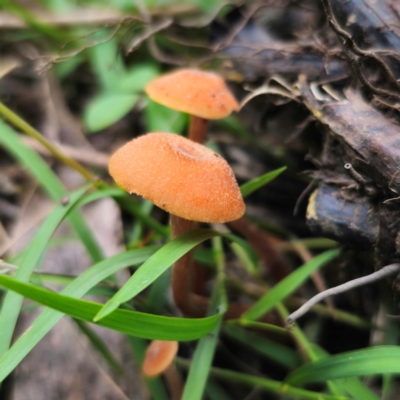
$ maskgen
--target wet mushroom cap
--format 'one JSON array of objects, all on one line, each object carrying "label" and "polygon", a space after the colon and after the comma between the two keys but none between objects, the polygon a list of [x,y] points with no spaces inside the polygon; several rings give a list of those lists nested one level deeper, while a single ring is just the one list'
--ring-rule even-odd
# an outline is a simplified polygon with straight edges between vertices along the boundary
[{"label": "wet mushroom cap", "polygon": [[109,162],[109,171],[116,182],[128,192],[137,194],[151,201],[159,207],[170,213],[188,220],[211,223],[232,221],[238,219],[244,214],[245,208],[244,202],[232,170],[225,160],[216,153],[206,147],[175,134],[167,133],[149,133],[127,143],[113,154]]},{"label": "wet mushroom cap", "polygon": [[178,349],[178,342],[174,341],[169,341],[153,340],[146,350],[144,361],[142,367],[142,371],[144,376],[148,378],[155,377],[162,373],[170,366],[174,359],[177,353]]},{"label": "wet mushroom cap", "polygon": [[151,99],[170,108],[197,116],[206,119],[220,119],[229,115],[234,111],[238,111],[240,106],[230,91],[223,78],[216,74],[211,72],[206,72],[194,69],[181,69],[174,72],[160,76],[148,84],[145,90]]}]

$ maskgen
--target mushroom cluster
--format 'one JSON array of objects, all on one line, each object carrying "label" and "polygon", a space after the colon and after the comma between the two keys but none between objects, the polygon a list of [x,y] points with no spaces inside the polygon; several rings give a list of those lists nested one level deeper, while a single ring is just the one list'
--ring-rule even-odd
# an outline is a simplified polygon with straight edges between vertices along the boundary
[{"label": "mushroom cluster", "polygon": [[[245,206],[238,186],[231,168],[221,156],[201,144],[206,138],[208,119],[216,119],[225,117],[238,108],[238,104],[221,77],[217,74],[188,69],[184,69],[160,77],[153,81],[146,87],[146,91],[153,100],[179,111],[189,112],[191,116],[189,139],[170,133],[157,132],[144,135],[129,142],[112,155],[109,164],[109,171],[116,182],[127,191],[144,197],[171,214],[172,237],[175,238],[194,228],[197,222],[214,223],[222,223],[236,220],[244,214]],[[174,264],[172,275],[172,289],[175,303],[185,313],[190,307],[188,299],[191,289],[191,274],[192,252],[189,252]]]}]

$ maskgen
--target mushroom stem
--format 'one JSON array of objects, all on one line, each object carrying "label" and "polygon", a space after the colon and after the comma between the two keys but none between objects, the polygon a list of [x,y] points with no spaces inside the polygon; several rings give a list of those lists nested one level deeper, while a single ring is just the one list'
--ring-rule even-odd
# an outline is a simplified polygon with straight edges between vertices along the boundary
[{"label": "mushroom stem", "polygon": [[[193,256],[193,250],[187,253],[177,261],[175,263],[172,269],[172,286],[173,296],[176,306],[184,312],[186,312],[188,304],[187,301],[191,287],[191,267]],[[184,219],[172,214],[170,216],[170,220],[172,231],[172,237],[173,239],[195,228],[196,222]]]},{"label": "mushroom stem", "polygon": [[[186,314],[191,314],[193,310],[188,302],[189,294],[192,289],[192,268],[193,251],[192,250],[175,263],[172,272],[172,287],[174,300],[177,307]],[[208,120],[191,114],[190,120],[189,135],[189,139],[195,142],[202,144],[205,142],[207,134]],[[173,239],[182,234],[197,227],[197,223],[182,218],[171,214],[170,223],[171,221],[172,235]]]},{"label": "mushroom stem", "polygon": [[168,384],[171,394],[171,400],[181,400],[183,394],[184,384],[181,374],[177,369],[175,365],[173,364],[168,367],[168,368],[164,373],[165,378]]},{"label": "mushroom stem", "polygon": [[201,144],[204,143],[207,135],[208,121],[210,120],[204,118],[193,115],[191,115],[189,133],[189,139],[193,141]]}]

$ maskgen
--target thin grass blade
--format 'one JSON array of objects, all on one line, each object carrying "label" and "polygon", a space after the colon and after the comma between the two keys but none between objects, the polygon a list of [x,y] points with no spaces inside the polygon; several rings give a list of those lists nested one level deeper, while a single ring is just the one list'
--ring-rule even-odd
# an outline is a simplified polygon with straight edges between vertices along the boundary
[{"label": "thin grass blade", "polygon": [[371,348],[343,353],[343,354],[334,355],[300,367],[288,376],[287,383],[295,385],[307,383],[359,376],[383,374],[388,373],[400,374],[400,347],[396,346],[378,346]]},{"label": "thin grass blade", "polygon": [[[60,204],[50,215],[34,237],[19,266],[15,275],[15,279],[24,282],[28,282],[35,267],[43,253],[47,245],[58,226],[72,209],[76,203],[88,189],[87,186],[70,195],[69,202],[67,205]],[[0,316],[0,330],[1,334],[0,349],[0,357],[3,356],[9,347],[19,313],[22,305],[23,297],[10,291],[5,297]]]},{"label": "thin grass blade", "polygon": [[185,254],[202,242],[219,234],[217,232],[205,229],[197,229],[186,233],[163,246],[158,252],[151,257],[140,267],[120,290],[105,304],[94,318],[94,322],[98,322],[115,310],[123,303],[130,300],[152,283],[174,263]]},{"label": "thin grass blade", "polygon": [[[92,288],[105,279],[116,272],[129,266],[139,265],[152,255],[159,247],[155,246],[148,246],[148,247],[125,252],[109,258],[94,265],[86,270],[63,290],[62,293],[75,298],[79,298],[89,292]],[[63,313],[50,309],[46,309],[18,339],[0,360],[0,382],[8,375],[64,315]]]},{"label": "thin grass blade", "polygon": [[297,351],[277,342],[240,328],[238,327],[226,326],[223,331],[226,335],[247,347],[254,350],[255,352],[264,357],[275,362],[280,365],[291,370],[297,367],[301,364],[301,359],[299,354]]},{"label": "thin grass blade", "polygon": [[[54,172],[48,166],[40,156],[34,151],[22,143],[17,133],[9,126],[0,119],[0,144],[22,164],[26,167],[30,174],[34,177],[49,196],[57,202],[69,193],[67,191]],[[88,227],[81,213],[77,210],[73,210],[68,217],[69,222],[73,228],[77,233],[92,259],[95,262],[102,260],[104,257],[101,249],[94,238],[92,233]]]},{"label": "thin grass blade", "polygon": [[287,169],[287,167],[286,166],[275,170],[253,179],[250,181],[240,186],[240,190],[244,198],[268,183],[274,179]]},{"label": "thin grass blade", "polygon": [[312,273],[337,256],[339,253],[339,249],[333,249],[320,254],[293,272],[291,274],[281,281],[271,289],[263,296],[250,308],[243,314],[243,318],[251,320],[257,319],[276,306],[281,301],[284,299],[299,287]]},{"label": "thin grass blade", "polygon": [[[222,316],[221,314],[218,323],[210,334],[200,339],[196,347],[189,373],[183,393],[182,400],[201,400],[204,392],[214,356],[222,321]],[[213,249],[218,271],[217,280],[213,292],[209,315],[215,314],[227,309],[227,301],[224,283],[224,262],[222,243],[220,236],[213,238]]]},{"label": "thin grass blade", "polygon": [[[125,334],[150,339],[185,341],[194,340],[199,338],[209,333],[214,329],[220,318],[219,314],[211,317],[194,319],[158,316],[139,312],[117,309],[97,323],[98,325],[121,332]],[[84,300],[80,300],[56,293],[28,284],[20,282],[7,276],[0,276],[0,285],[25,297],[75,318],[88,322],[92,322],[94,317],[99,311],[102,305],[95,302]]]}]

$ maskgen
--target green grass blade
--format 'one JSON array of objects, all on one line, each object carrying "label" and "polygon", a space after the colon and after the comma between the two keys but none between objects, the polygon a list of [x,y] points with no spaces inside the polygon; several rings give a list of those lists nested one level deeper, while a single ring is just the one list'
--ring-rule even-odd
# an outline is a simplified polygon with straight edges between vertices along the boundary
[{"label": "green grass blade", "polygon": [[[219,314],[211,317],[194,319],[158,316],[149,314],[121,309],[118,309],[97,323],[98,325],[121,332],[125,334],[150,339],[185,341],[195,340],[207,334],[213,330],[220,318]],[[28,284],[20,282],[7,276],[0,276],[0,285],[8,289],[16,292],[25,297],[75,318],[88,322],[92,322],[94,317],[99,311],[102,305],[95,302],[84,300],[80,300],[53,292]]]},{"label": "green grass blade", "polygon": [[219,383],[217,383],[215,379],[209,377],[205,391],[210,400],[232,400],[232,398]]},{"label": "green grass blade", "polygon": [[341,387],[355,399],[372,400],[379,400],[380,398],[362,382],[357,378],[347,378],[337,382]]},{"label": "green grass blade", "polygon": [[250,308],[243,314],[243,318],[251,320],[254,320],[260,317],[273,308],[281,301],[294,291],[315,271],[338,255],[340,250],[336,249],[332,249],[320,254],[293,272],[291,274],[281,281],[271,289],[263,296]]},{"label": "green grass blade", "polygon": [[202,242],[217,235],[217,232],[205,229],[197,229],[186,233],[163,246],[160,250],[146,261],[133,275],[126,283],[101,309],[98,314],[93,318],[96,323],[108,315],[119,307],[123,303],[130,300],[152,283],[175,262],[185,254]]},{"label": "green grass blade", "polygon": [[287,167],[286,166],[275,170],[253,179],[250,181],[240,186],[240,190],[244,198],[268,183],[274,179],[287,169]]},{"label": "green grass blade", "polygon": [[[221,326],[222,314],[218,323],[210,334],[200,339],[197,345],[184,390],[182,400],[201,400],[205,389],[216,347]],[[220,236],[213,239],[214,258],[215,257],[218,270],[217,282],[214,288],[212,298],[209,315],[218,313],[218,310],[227,310],[227,301],[224,283],[224,262],[222,243]]]},{"label": "green grass blade", "polygon": [[220,318],[216,326],[212,332],[200,340],[196,348],[192,363],[186,383],[183,395],[182,400],[200,400],[203,398],[203,394],[214,355],[216,346],[218,341],[222,315]]},{"label": "green grass blade", "polygon": [[268,359],[273,361],[282,366],[291,370],[297,367],[301,364],[301,359],[298,352],[284,345],[277,342],[245,330],[238,327],[226,326],[223,331],[227,336],[252,349],[257,353]]},{"label": "green grass blade", "polygon": [[[0,144],[22,164],[26,167],[30,174],[34,177],[49,196],[54,200],[58,202],[63,197],[67,195],[67,191],[54,172],[48,166],[40,156],[34,151],[22,143],[17,133],[0,119]],[[74,210],[69,214],[68,219],[72,227],[78,234],[82,242],[86,248],[93,261],[97,262],[104,258],[102,251],[94,238],[85,221],[81,213],[77,210]]]},{"label": "green grass blade", "polygon": [[350,377],[391,373],[400,374],[400,347],[396,346],[379,346],[366,349],[353,351],[331,356],[311,363],[303,366],[299,368],[289,375],[287,382],[295,385],[313,382],[318,382]]},{"label": "green grass blade", "polygon": [[[71,195],[68,205],[59,205],[50,215],[34,237],[19,266],[15,275],[15,279],[25,282],[29,281],[31,275],[35,267],[43,253],[52,235],[62,221],[78,200],[86,191],[88,187],[84,187]],[[10,345],[15,326],[21,308],[23,297],[10,291],[5,297],[0,316],[0,330],[1,334],[0,349],[0,358],[4,355]]]},{"label": "green grass blade", "polygon": [[[351,377],[353,378],[348,378],[334,381],[330,380],[326,382],[328,386],[332,393],[338,395],[338,394],[343,395],[347,393],[351,394],[355,399],[372,400],[379,400],[379,398],[363,383],[356,377]],[[332,356],[319,346],[314,344],[313,347],[315,351],[317,358],[311,361],[317,361],[317,360],[326,358]]]},{"label": "green grass blade", "polygon": [[86,323],[82,321],[76,319],[74,320],[81,331],[87,338],[92,345],[100,354],[109,365],[116,371],[123,374],[123,368],[119,362],[114,356],[107,345],[99,335]]},{"label": "green grass blade", "polygon": [[[281,398],[312,400],[351,400],[349,397],[332,395],[294,387],[284,382],[251,375],[239,372],[218,368],[211,368],[211,373],[214,378],[227,381],[228,384],[233,382],[236,384],[240,383],[254,388],[256,387],[263,391],[277,394]],[[190,363],[185,360],[177,358],[177,364],[187,367]]]},{"label": "green grass blade", "polygon": [[63,196],[67,194],[67,192],[55,174],[37,153],[23,144],[18,135],[13,129],[0,119],[0,142],[2,146],[18,160],[21,164],[25,166],[28,170],[52,199],[58,200]]},{"label": "green grass blade", "polygon": [[166,270],[152,285],[147,296],[147,306],[146,311],[147,311],[153,314],[162,314],[164,307],[167,302],[167,292],[170,286],[170,270]]},{"label": "green grass blade", "polygon": [[[159,248],[156,246],[148,246],[148,247],[125,252],[109,258],[98,263],[87,269],[64,289],[62,293],[69,296],[77,298],[81,297],[87,293],[92,288],[109,276],[122,269],[131,265],[137,265],[143,262],[155,252]],[[63,314],[51,309],[46,309],[33,323],[29,329],[21,336],[17,340],[7,352],[0,360],[0,382],[8,375],[37,344],[63,316]]]}]

